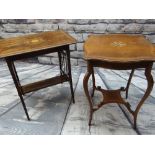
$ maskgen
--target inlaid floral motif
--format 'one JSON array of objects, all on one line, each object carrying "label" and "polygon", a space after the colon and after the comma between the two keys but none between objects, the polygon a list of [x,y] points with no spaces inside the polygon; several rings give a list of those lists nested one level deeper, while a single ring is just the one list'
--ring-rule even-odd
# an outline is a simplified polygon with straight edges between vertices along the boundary
[{"label": "inlaid floral motif", "polygon": [[119,41],[114,41],[116,42],[112,42],[111,45],[117,47],[121,47],[126,46],[126,43]]}]

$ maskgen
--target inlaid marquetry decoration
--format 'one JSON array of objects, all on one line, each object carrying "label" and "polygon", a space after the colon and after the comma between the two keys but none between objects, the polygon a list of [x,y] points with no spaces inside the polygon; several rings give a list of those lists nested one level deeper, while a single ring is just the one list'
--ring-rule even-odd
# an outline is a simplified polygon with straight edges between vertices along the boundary
[{"label": "inlaid marquetry decoration", "polygon": [[[87,71],[84,78],[83,83],[84,90],[89,103],[90,108],[89,121],[90,126],[93,117],[93,113],[102,107],[103,105],[111,103],[123,104],[127,109],[129,113],[133,116],[133,126],[136,130],[137,126],[137,118],[139,111],[142,106],[144,102],[149,96],[153,88],[154,81],[151,72],[153,64],[155,61],[154,45],[149,41],[142,35],[115,34],[111,34],[107,35],[93,35],[87,39],[84,45],[85,58],[87,61]],[[122,87],[118,89],[114,90],[107,90],[103,89],[99,86],[96,86],[94,72],[95,67],[99,67],[107,69],[120,70],[132,70],[129,77],[126,87]],[[129,88],[134,72],[137,68],[145,69],[145,74],[147,82],[147,88],[144,95],[134,110],[131,108],[131,104],[121,96],[121,92],[124,91],[126,92],[126,99],[128,98],[128,94]],[[101,92],[103,96],[103,100],[94,106],[93,98],[95,90]],[[88,88],[88,82],[91,75],[92,77],[93,87],[91,97]]]},{"label": "inlaid marquetry decoration", "polygon": [[[28,35],[5,39],[0,40],[0,58],[4,58],[6,61],[16,88],[25,112],[27,119],[30,120],[30,119],[23,96],[24,95],[31,92],[51,86],[63,83],[69,81],[71,92],[72,97],[72,101],[75,102],[74,99],[74,92],[72,82],[71,67],[70,58],[70,54],[69,45],[77,43],[76,42],[76,40],[71,36],[65,32],[60,30],[56,31],[49,31],[36,34],[32,34]],[[21,85],[20,82],[14,63],[17,60],[25,59],[26,58],[30,58],[46,54],[53,53],[57,51],[59,61],[60,73],[59,75],[54,77],[39,81],[24,85]]]},{"label": "inlaid marquetry decoration", "polygon": [[127,44],[121,41],[115,41],[111,43],[111,46],[118,47],[123,47],[127,45]]},{"label": "inlaid marquetry decoration", "polygon": [[31,39],[31,43],[37,43],[41,40],[37,39],[33,39],[32,41]]},{"label": "inlaid marquetry decoration", "polygon": [[44,42],[43,41],[43,39],[39,38],[35,39],[33,39],[25,41],[25,44],[36,44]]}]

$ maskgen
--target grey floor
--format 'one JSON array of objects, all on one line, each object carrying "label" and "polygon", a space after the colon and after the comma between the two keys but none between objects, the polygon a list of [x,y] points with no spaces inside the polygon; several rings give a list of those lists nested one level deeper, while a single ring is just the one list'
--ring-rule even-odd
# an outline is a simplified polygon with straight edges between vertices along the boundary
[{"label": "grey floor", "polygon": [[[52,135],[59,135],[60,134],[65,135],[71,134],[82,135],[86,134],[97,135],[120,135],[155,134],[155,87],[150,96],[142,107],[138,116],[138,129],[134,131],[130,119],[131,117],[124,107],[113,103],[108,105],[103,106],[100,110],[94,113],[93,124],[89,129],[88,125],[89,109],[88,102],[85,96],[82,83],[86,68],[84,67],[72,67],[72,73],[76,104],[71,103],[70,88],[68,82],[51,87],[46,88],[26,95],[25,100],[31,120],[32,121],[27,121],[16,90],[6,64],[1,62],[0,65],[0,134],[12,134],[17,135],[21,134],[28,135],[33,134]],[[35,63],[17,62],[16,65],[21,83],[24,84],[51,77],[59,74],[59,67],[55,66],[36,64]],[[97,84],[107,89],[113,89],[125,86],[129,75],[130,71],[120,71],[108,70],[97,68],[95,73]],[[129,94],[129,101],[134,109],[137,103],[145,92],[146,87],[146,83],[143,70],[137,70],[132,81]],[[94,98],[94,102],[97,103],[101,100],[102,96],[96,92]],[[152,71],[153,75],[155,79],[155,71]]]}]

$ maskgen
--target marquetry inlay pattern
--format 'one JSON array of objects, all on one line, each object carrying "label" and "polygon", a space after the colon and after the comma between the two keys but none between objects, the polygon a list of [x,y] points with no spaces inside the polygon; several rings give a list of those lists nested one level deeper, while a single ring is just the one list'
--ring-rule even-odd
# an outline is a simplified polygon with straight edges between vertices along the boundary
[{"label": "marquetry inlay pattern", "polygon": [[115,41],[111,43],[111,46],[118,47],[123,47],[127,45],[127,44],[121,41]]}]

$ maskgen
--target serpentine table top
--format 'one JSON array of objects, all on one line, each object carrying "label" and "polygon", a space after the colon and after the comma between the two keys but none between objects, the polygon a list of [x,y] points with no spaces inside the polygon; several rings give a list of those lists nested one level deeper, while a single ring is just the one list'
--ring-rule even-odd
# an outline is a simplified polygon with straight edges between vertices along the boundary
[{"label": "serpentine table top", "polygon": [[108,35],[93,35],[89,37],[84,46],[85,54],[85,59],[90,60],[92,59],[105,61],[112,62],[128,62],[147,61],[155,61],[155,46],[148,40],[142,35],[136,35],[118,34],[112,34]]},{"label": "serpentine table top", "polygon": [[[90,109],[89,125],[90,125],[93,117],[93,113],[102,107],[103,105],[111,103],[123,104],[128,110],[132,114],[134,121],[133,125],[136,130],[137,126],[137,119],[138,113],[140,109],[144,102],[150,94],[152,90],[154,82],[153,78],[151,74],[152,67],[155,60],[155,46],[148,40],[142,35],[116,34],[108,34],[106,35],[91,35],[86,41],[84,45],[84,55],[87,62],[87,71],[84,78],[83,82],[85,93],[89,103]],[[126,88],[122,87],[116,90],[107,90],[103,89],[99,86],[96,86],[95,79],[94,71],[94,67],[98,67],[110,69],[121,70],[132,70],[127,84]],[[132,77],[134,73],[134,70],[140,68],[145,69],[145,74],[147,82],[147,88],[145,94],[137,105],[134,111],[129,103],[129,102],[123,98],[121,92],[124,91],[126,92],[126,99],[128,98],[128,92]],[[100,91],[103,95],[103,100],[96,106],[93,102],[94,90]],[[91,97],[88,88],[88,81],[90,76],[92,76],[93,86]]]}]

